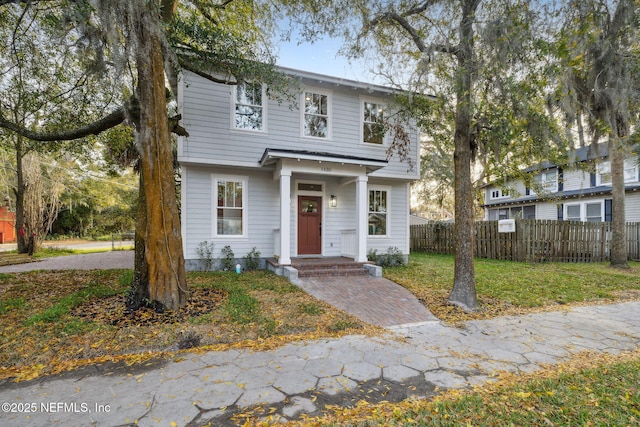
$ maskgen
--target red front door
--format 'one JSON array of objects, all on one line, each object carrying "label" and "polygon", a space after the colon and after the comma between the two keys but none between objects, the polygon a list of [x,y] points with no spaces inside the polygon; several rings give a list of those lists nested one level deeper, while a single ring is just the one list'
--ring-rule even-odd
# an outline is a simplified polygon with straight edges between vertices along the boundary
[{"label": "red front door", "polygon": [[322,198],[313,196],[298,196],[298,255],[313,254],[321,254],[322,214],[321,210],[322,206]]}]

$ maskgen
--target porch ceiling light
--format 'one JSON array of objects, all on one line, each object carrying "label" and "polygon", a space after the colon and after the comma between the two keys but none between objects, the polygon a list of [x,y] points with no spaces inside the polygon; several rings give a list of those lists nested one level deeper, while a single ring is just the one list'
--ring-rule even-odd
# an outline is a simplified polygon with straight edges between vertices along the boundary
[{"label": "porch ceiling light", "polygon": [[332,209],[333,208],[337,207],[337,197],[334,195],[332,195],[330,196],[329,205]]}]

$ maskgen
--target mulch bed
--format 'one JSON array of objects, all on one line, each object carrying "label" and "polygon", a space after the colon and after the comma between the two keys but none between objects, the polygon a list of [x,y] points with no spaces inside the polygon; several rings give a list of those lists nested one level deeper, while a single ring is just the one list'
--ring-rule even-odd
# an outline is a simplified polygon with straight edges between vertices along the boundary
[{"label": "mulch bed", "polygon": [[186,305],[178,310],[159,312],[147,307],[141,308],[134,312],[127,310],[125,296],[119,295],[104,298],[82,304],[72,310],[72,315],[95,322],[116,326],[147,326],[180,323],[187,319],[196,317],[215,311],[227,298],[228,294],[225,290],[205,288],[193,288],[189,290],[191,295]]}]

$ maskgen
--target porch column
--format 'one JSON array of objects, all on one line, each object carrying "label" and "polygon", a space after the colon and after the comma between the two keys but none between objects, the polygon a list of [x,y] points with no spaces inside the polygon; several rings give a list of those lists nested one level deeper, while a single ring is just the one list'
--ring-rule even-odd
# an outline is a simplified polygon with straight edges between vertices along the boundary
[{"label": "porch column", "polygon": [[356,236],[357,242],[356,253],[356,257],[355,261],[360,262],[367,262],[367,249],[368,205],[367,176],[358,176],[356,182]]},{"label": "porch column", "polygon": [[286,265],[291,265],[290,232],[290,222],[291,224],[290,211],[291,183],[291,171],[282,171],[280,177],[280,255],[279,264]]}]

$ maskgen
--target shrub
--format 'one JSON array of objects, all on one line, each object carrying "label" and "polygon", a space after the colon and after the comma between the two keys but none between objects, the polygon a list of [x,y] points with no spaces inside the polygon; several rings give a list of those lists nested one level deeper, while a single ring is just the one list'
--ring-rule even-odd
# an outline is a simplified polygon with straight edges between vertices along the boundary
[{"label": "shrub", "polygon": [[245,267],[246,269],[250,271],[259,269],[260,264],[260,255],[261,255],[260,251],[257,251],[255,247],[244,257]]},{"label": "shrub", "polygon": [[234,253],[230,246],[228,245],[221,250],[221,256],[220,260],[222,265],[223,270],[232,271],[235,269],[235,264]]},{"label": "shrub", "polygon": [[207,272],[211,270],[213,263],[214,258],[213,256],[215,245],[206,241],[201,241],[195,251],[199,257],[202,267],[203,271]]},{"label": "shrub", "polygon": [[383,267],[390,267],[402,265],[404,264],[404,257],[401,251],[396,247],[389,247],[386,253],[382,254],[378,254],[376,249],[370,249],[367,255],[368,260],[373,262],[377,265]]}]

